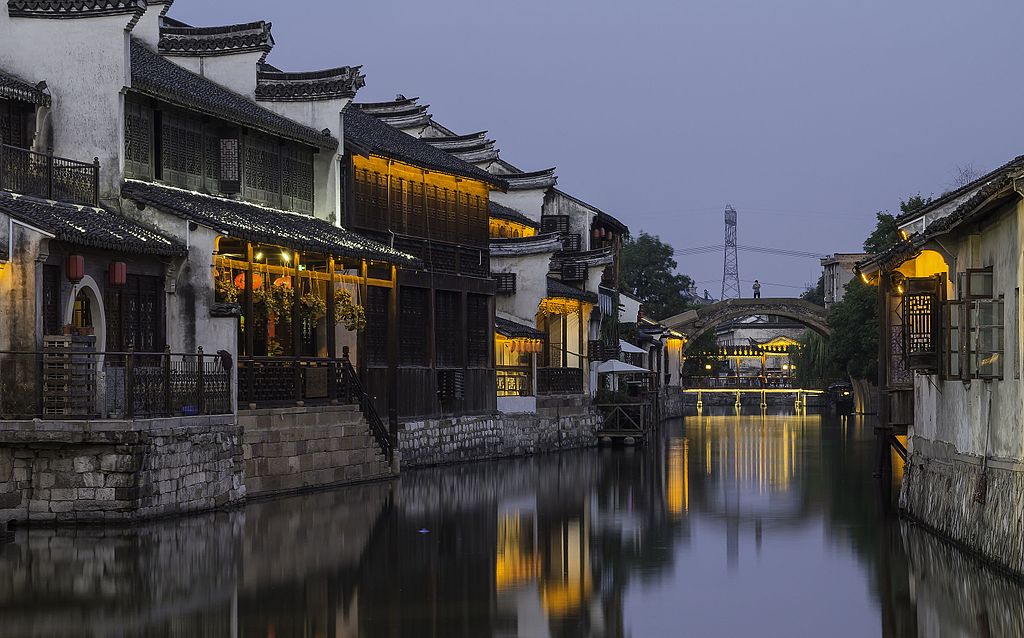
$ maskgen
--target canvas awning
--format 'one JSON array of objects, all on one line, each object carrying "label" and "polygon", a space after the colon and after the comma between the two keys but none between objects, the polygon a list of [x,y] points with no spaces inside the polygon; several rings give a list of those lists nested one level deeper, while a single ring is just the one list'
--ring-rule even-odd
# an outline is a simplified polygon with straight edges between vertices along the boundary
[{"label": "canvas awning", "polygon": [[600,374],[624,374],[649,373],[649,370],[617,360],[611,360],[600,363],[596,367],[596,371]]},{"label": "canvas awning", "polygon": [[624,353],[644,354],[647,352],[645,350],[628,342],[624,340],[619,340],[620,349]]}]

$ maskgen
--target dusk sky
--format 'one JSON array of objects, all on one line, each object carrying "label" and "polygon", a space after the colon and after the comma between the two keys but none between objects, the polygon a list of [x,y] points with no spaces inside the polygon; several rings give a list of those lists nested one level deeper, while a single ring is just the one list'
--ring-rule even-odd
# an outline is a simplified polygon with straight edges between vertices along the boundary
[{"label": "dusk sky", "polygon": [[[878,210],[896,210],[900,199],[916,192],[938,195],[949,188],[959,165],[988,170],[1024,152],[1017,123],[1024,92],[1014,46],[1024,15],[1024,2],[964,0],[775,0],[636,0],[629,2],[566,0],[371,2],[248,0],[178,0],[169,15],[203,27],[261,19],[272,21],[277,44],[268,61],[287,71],[361,63],[368,82],[358,101],[392,100],[396,93],[421,97],[438,121],[461,134],[486,129],[506,159],[528,171],[557,165],[560,188],[622,219],[634,232],[649,231],[680,249],[723,243],[723,208],[730,203],[739,211],[739,244],[825,253],[859,251]],[[762,281],[764,296],[791,296],[818,277],[817,260],[740,252],[739,263],[745,297],[755,276]],[[717,297],[721,286],[722,254],[679,258],[679,268]]]}]

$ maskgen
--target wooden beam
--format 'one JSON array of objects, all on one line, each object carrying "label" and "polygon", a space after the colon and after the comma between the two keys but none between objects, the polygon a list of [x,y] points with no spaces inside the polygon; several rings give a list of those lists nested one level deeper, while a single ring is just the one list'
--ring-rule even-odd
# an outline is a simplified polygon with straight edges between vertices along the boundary
[{"label": "wooden beam", "polygon": [[[387,288],[392,287],[392,281],[387,279],[367,278],[365,266],[361,275],[335,274],[335,282],[359,284],[367,284],[378,287]],[[248,268],[248,261],[236,260],[220,256],[215,256],[215,265],[219,268],[232,268],[236,270],[244,270]],[[289,267],[267,264],[260,269],[272,274],[291,276],[293,269]],[[306,270],[305,275],[315,280],[327,281],[329,277],[328,273]]]},{"label": "wooden beam", "polygon": [[389,430],[393,452],[398,449],[398,380],[397,376],[398,364],[398,342],[399,334],[398,325],[399,317],[397,277],[397,267],[391,266],[391,273],[392,285],[389,290],[388,300],[387,351],[388,406]]}]

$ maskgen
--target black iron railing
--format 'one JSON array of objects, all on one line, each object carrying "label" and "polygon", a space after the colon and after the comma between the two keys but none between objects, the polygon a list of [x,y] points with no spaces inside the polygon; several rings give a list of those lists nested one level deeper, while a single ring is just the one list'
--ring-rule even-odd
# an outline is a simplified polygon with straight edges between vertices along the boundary
[{"label": "black iron railing", "polygon": [[195,353],[100,352],[73,347],[70,337],[65,348],[52,340],[47,342],[52,346],[40,351],[0,352],[0,419],[129,419],[224,414],[232,413],[230,386],[231,364],[217,355],[205,355],[201,348]]},{"label": "black iron railing", "polygon": [[369,424],[372,433],[378,445],[384,453],[390,456],[394,446],[397,442],[392,440],[387,427],[377,413],[372,399],[363,388],[356,371],[352,365],[349,356],[349,349],[346,345],[343,349],[342,368],[345,382],[346,401],[350,402],[356,399],[364,416]]},{"label": "black iron railing", "polygon": [[91,164],[33,151],[0,143],[0,189],[51,200],[70,202],[95,206],[99,205],[99,161],[96,157]]},{"label": "black iron railing", "polygon": [[581,394],[583,390],[583,370],[579,368],[546,367],[537,369],[537,394]]}]

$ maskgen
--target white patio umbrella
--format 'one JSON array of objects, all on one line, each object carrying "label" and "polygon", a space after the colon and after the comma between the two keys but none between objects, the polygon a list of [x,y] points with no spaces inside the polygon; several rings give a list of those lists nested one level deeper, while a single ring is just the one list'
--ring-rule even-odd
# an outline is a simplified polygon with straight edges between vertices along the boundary
[{"label": "white patio umbrella", "polygon": [[608,373],[613,374],[649,373],[650,371],[644,368],[636,366],[617,360],[610,360],[600,363],[596,367],[596,371],[600,374]]},{"label": "white patio umbrella", "polygon": [[628,342],[624,340],[619,340],[620,348],[623,353],[645,354],[647,352],[645,350]]}]

